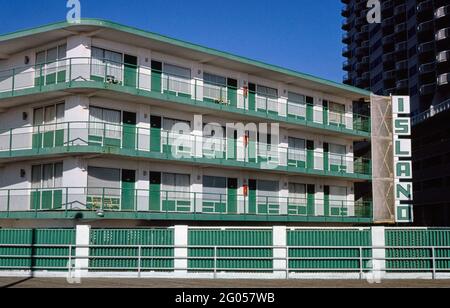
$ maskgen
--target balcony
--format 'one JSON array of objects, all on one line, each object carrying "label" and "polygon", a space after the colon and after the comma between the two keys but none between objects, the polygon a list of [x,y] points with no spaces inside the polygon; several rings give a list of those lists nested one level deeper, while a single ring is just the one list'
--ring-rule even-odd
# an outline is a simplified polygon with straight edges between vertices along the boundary
[{"label": "balcony", "polygon": [[424,96],[429,95],[433,95],[435,93],[436,87],[436,83],[432,83],[428,84],[421,86],[419,91],[420,93],[420,95]]},{"label": "balcony", "polygon": [[356,33],[355,37],[355,41],[358,43],[365,41],[369,39],[369,35],[368,32],[358,32],[360,33]]},{"label": "balcony", "polygon": [[436,69],[436,66],[434,62],[429,63],[420,65],[419,70],[419,72],[421,75],[430,74],[430,73],[434,74]]},{"label": "balcony", "polygon": [[[208,221],[220,220],[231,221],[265,221],[306,222],[310,221],[337,222],[361,222],[370,223],[372,219],[372,203],[361,201],[345,201],[333,197],[325,199],[316,198],[313,202],[311,198],[297,196],[281,197],[276,192],[271,195],[250,194],[238,195],[203,192],[190,192],[183,189],[179,189],[154,191],[150,189],[134,189],[103,187],[56,187],[44,189],[32,189],[0,190],[0,217],[64,218],[81,217],[85,219],[99,219],[99,212],[105,219],[124,218],[151,220],[179,220]],[[312,210],[316,204],[324,204],[325,212],[319,216]],[[111,185],[120,187],[120,181]]]},{"label": "balcony", "polygon": [[395,80],[396,78],[396,71],[394,70],[390,70],[383,73],[383,79],[386,80]]},{"label": "balcony", "polygon": [[367,56],[369,53],[369,48],[367,47],[358,47],[357,49],[356,47],[355,55],[359,57]]},{"label": "balcony", "polygon": [[418,48],[418,52],[419,54],[423,54],[427,53],[434,52],[435,46],[434,41],[430,41],[432,42],[427,42],[419,45]]},{"label": "balcony", "polygon": [[422,34],[427,32],[429,33],[434,31],[434,21],[429,21],[421,23],[417,26],[417,30],[418,34]]},{"label": "balcony", "polygon": [[395,52],[398,53],[402,53],[406,52],[407,48],[407,42],[404,41],[404,42],[397,43],[395,46]]},{"label": "balcony", "polygon": [[396,35],[401,35],[406,33],[407,25],[406,23],[402,23],[395,25],[395,26],[394,30]]},{"label": "balcony", "polygon": [[366,63],[364,63],[360,62],[362,63],[357,63],[356,66],[356,71],[360,73],[367,71],[369,69],[369,65]]},{"label": "balcony", "polygon": [[346,31],[350,31],[352,27],[352,21],[347,18],[347,19],[343,21],[341,28],[342,30]]},{"label": "balcony", "polygon": [[[179,133],[157,129],[142,128],[133,126],[110,123],[90,122],[67,122],[63,123],[9,129],[0,134],[0,160],[58,156],[63,155],[73,155],[84,153],[110,155],[162,161],[175,161],[189,164],[222,166],[252,170],[270,170],[274,172],[319,175],[370,180],[370,161],[362,158],[352,158],[346,155],[342,155],[281,146],[258,142],[251,137],[247,139],[243,136],[236,140],[217,136],[210,137]],[[328,112],[327,121],[330,125],[339,126],[345,125],[348,120],[353,124],[354,119],[369,129],[368,118],[361,115],[355,115],[349,118],[342,114]],[[306,111],[296,110],[291,105],[290,112],[306,115]]]},{"label": "balcony", "polygon": [[446,50],[439,53],[438,54],[436,57],[437,62],[440,64],[450,63],[450,50]]},{"label": "balcony", "polygon": [[450,73],[445,73],[438,76],[438,86],[440,87],[449,86],[450,84]]},{"label": "balcony", "polygon": [[341,12],[341,16],[347,18],[351,15],[352,11],[351,7],[347,5],[346,5],[342,8]]},{"label": "balcony", "polygon": [[349,33],[345,33],[344,35],[343,33],[342,39],[342,43],[346,44],[350,44],[352,40],[352,38],[350,34]]},{"label": "balcony", "polygon": [[441,42],[450,39],[450,28],[445,28],[437,31],[435,37],[436,41]]},{"label": "balcony", "polygon": [[403,72],[408,70],[408,60],[404,60],[404,61],[397,62],[395,67],[396,67],[397,72]]},{"label": "balcony", "polygon": [[347,60],[348,61],[344,61],[343,66],[343,70],[347,71],[351,71],[352,70],[352,66],[350,62]]},{"label": "balcony", "polygon": [[322,118],[304,119],[288,117],[288,105],[277,97],[268,97],[245,89],[239,89],[229,86],[208,84],[199,79],[188,79],[177,76],[169,75],[141,66],[129,67],[122,63],[94,63],[88,58],[73,58],[41,65],[11,69],[0,73],[0,99],[7,98],[51,93],[57,91],[61,91],[81,89],[86,90],[119,93],[156,102],[172,102],[174,106],[181,105],[200,110],[206,109],[216,112],[223,112],[260,119],[277,121],[296,125],[307,126],[314,129],[323,129],[342,134],[347,134],[362,137],[369,137],[368,132],[360,132],[350,127],[337,127],[323,124]]},{"label": "balcony", "polygon": [[445,17],[450,16],[450,5],[446,5],[446,6],[439,7],[435,12],[435,17],[436,19],[440,19]]},{"label": "balcony", "polygon": [[348,85],[352,85],[352,78],[348,75],[350,74],[345,74],[343,77],[343,83]]},{"label": "balcony", "polygon": [[402,15],[406,14],[406,4],[401,4],[396,6],[395,5],[394,11],[394,15],[398,16],[404,14]]},{"label": "balcony", "polygon": [[408,90],[408,80],[406,79],[402,80],[400,80],[396,82],[396,89],[398,92],[403,94],[407,94]]},{"label": "balcony", "polygon": [[417,5],[417,13],[421,15],[422,14],[424,14],[432,12],[433,8],[433,0],[427,0],[422,2]]},{"label": "balcony", "polygon": [[350,58],[352,55],[351,49],[347,46],[345,46],[342,50],[342,56],[348,58]]}]

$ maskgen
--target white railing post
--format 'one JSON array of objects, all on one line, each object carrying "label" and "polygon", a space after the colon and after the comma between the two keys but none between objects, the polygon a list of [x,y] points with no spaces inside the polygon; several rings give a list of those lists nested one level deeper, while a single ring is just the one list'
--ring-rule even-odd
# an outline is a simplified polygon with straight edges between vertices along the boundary
[{"label": "white railing post", "polygon": [[83,277],[87,276],[89,263],[89,253],[90,235],[91,225],[76,225],[76,238],[75,261],[75,271],[76,277]]},{"label": "white railing post", "polygon": [[385,245],[386,247],[385,236],[385,227],[372,227],[372,259],[373,277],[380,278],[378,279],[383,279],[386,273],[386,252]]},{"label": "white railing post", "polygon": [[188,242],[188,226],[174,226],[174,243],[175,247],[174,252],[174,260],[175,274],[182,275],[186,275],[188,266],[188,248],[187,250]]},{"label": "white railing post", "polygon": [[283,226],[274,226],[273,229],[273,259],[274,257],[273,263],[274,277],[282,279],[287,279],[288,275],[287,266],[288,268],[287,259],[287,252],[286,248],[287,244],[287,227]]}]

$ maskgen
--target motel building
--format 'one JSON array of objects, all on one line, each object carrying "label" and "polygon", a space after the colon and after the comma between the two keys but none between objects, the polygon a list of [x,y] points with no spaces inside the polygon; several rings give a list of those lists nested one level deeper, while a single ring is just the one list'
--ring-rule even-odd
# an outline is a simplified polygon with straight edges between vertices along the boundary
[{"label": "motel building", "polygon": [[[368,226],[376,222],[411,222],[413,210],[405,201],[411,200],[411,186],[400,184],[411,177],[411,165],[402,157],[408,157],[408,141],[380,143],[373,147],[374,129],[382,122],[392,127],[393,110],[388,106],[383,114],[392,114],[386,122],[372,116],[374,99],[367,91],[129,27],[99,20],[84,19],[78,24],[58,23],[0,36],[0,228],[65,227],[87,221],[93,226],[110,228],[119,227],[168,226],[184,224],[196,226],[268,226],[279,224],[294,226]],[[388,178],[396,188],[385,188],[387,199],[383,199],[382,185],[374,185],[376,173],[388,164],[402,162]],[[408,120],[404,118],[402,136],[410,131]],[[389,203],[394,209],[386,214],[382,207]],[[402,98],[399,114],[407,109]],[[396,156],[388,153],[394,148],[400,153]],[[392,98],[377,98],[391,103]]]}]

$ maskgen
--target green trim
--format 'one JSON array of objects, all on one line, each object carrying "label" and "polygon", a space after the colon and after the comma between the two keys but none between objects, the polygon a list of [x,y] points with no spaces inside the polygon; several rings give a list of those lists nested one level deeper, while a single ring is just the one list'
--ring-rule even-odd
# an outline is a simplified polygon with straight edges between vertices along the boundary
[{"label": "green trim", "polygon": [[[200,164],[241,168],[264,172],[267,169],[261,168],[265,165],[260,162],[251,162],[223,159],[213,159],[202,157],[195,157],[185,158],[175,157],[169,152],[164,153],[143,151],[116,147],[103,147],[100,145],[91,144],[86,146],[78,145],[62,147],[44,148],[38,148],[26,150],[17,150],[0,152],[0,158],[20,158],[52,155],[94,153],[94,154],[117,155],[128,157],[141,158],[166,161],[175,161],[193,164]],[[287,173],[317,176],[322,176],[342,178],[353,180],[371,180],[372,176],[368,174],[358,174],[312,169],[299,168],[295,166],[277,166],[277,167],[266,171],[274,172]]]},{"label": "green trim", "polygon": [[127,87],[120,85],[108,84],[103,82],[83,81],[71,81],[71,82],[35,87],[7,92],[0,93],[0,100],[21,96],[32,95],[51,92],[68,90],[69,89],[84,89],[109,90],[135,96],[143,97],[163,101],[169,101],[177,104],[188,105],[211,110],[231,113],[235,114],[244,115],[260,119],[277,121],[283,123],[303,126],[322,130],[331,131],[352,136],[366,139],[371,137],[371,133],[363,131],[354,130],[339,126],[329,125],[288,117],[280,116],[280,115],[252,110],[243,109],[228,105],[212,104],[205,101],[199,101],[189,97],[177,96],[166,93],[155,92],[131,87]]},{"label": "green trim", "polygon": [[219,57],[260,68],[279,73],[289,76],[320,84],[329,86],[355,94],[370,97],[371,92],[351,86],[324,79],[277,66],[235,55],[225,52],[176,39],[128,26],[122,25],[114,22],[98,19],[86,18],[81,20],[79,24],[72,24],[65,22],[59,22],[30,29],[18,31],[0,36],[0,42],[23,38],[30,36],[52,31],[78,27],[81,26],[92,26],[101,27],[123,32],[176,46],[207,54],[215,57]]},{"label": "green trim", "polygon": [[8,212],[0,212],[0,219],[39,219],[88,220],[153,220],[198,221],[212,221],[267,222],[299,222],[322,223],[339,223],[362,224],[369,224],[373,222],[371,218],[334,217],[318,217],[269,215],[231,214],[222,215],[218,214],[194,213],[162,213],[140,212],[105,212],[102,218],[96,212],[82,211],[61,211],[52,211]]}]

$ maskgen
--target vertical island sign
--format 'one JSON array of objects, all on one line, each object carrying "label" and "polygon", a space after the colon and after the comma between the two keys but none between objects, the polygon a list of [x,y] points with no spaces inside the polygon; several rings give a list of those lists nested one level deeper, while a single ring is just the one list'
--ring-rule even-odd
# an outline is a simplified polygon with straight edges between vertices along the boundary
[{"label": "vertical island sign", "polygon": [[406,96],[392,96],[393,118],[394,166],[395,205],[396,223],[409,223],[414,221],[412,203],[413,199],[412,166],[412,153],[411,130],[410,107],[410,97]]}]

